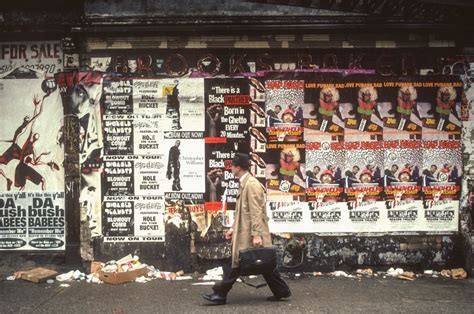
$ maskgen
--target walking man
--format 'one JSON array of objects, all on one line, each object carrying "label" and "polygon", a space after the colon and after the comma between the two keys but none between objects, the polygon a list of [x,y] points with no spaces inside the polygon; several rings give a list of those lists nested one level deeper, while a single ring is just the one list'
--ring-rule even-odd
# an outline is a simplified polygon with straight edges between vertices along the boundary
[{"label": "walking man", "polygon": [[[246,154],[237,153],[232,162],[232,172],[235,177],[239,179],[240,185],[239,193],[237,198],[235,220],[233,227],[225,234],[226,239],[232,240],[232,262],[231,269],[225,273],[223,281],[216,283],[213,287],[213,294],[203,295],[204,299],[218,305],[222,305],[226,303],[226,297],[233,285],[240,275],[239,266],[239,251],[251,247],[268,246],[272,245],[271,237],[268,225],[268,219],[266,213],[266,199],[265,190],[258,180],[249,173],[250,161],[250,157]],[[278,301],[291,296],[290,289],[280,276],[276,268],[262,274],[273,294],[274,295],[266,299],[269,301]]]}]

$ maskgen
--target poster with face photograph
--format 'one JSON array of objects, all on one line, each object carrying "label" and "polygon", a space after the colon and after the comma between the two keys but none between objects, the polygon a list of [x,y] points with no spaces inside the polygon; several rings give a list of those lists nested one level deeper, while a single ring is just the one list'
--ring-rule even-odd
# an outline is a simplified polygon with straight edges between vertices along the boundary
[{"label": "poster with face photograph", "polygon": [[[347,200],[358,201],[368,200],[375,201],[381,200],[382,192],[382,187],[380,187],[380,181],[384,164],[383,142],[355,142],[353,143],[345,143],[346,153],[345,166],[342,183],[344,187]],[[361,205],[359,202],[353,205]]]},{"label": "poster with face photograph", "polygon": [[166,180],[163,181],[163,192],[174,191],[180,191],[205,193],[205,178],[204,174],[205,170],[205,160],[203,132],[164,132],[163,148],[165,152]]},{"label": "poster with face photograph", "polygon": [[417,85],[417,106],[423,127],[422,136],[423,140],[460,140],[462,123],[461,122],[461,110],[462,82],[456,78],[435,76],[428,78],[420,79]]},{"label": "poster with face photograph", "polygon": [[235,205],[239,189],[239,180],[233,176],[231,164],[235,151],[231,145],[225,145],[218,143],[206,143],[206,156],[205,179],[206,184],[205,205],[206,210],[222,210],[226,209],[231,210],[235,209]]},{"label": "poster with face photograph", "polygon": [[305,143],[268,143],[266,149],[266,177],[267,199],[270,201],[305,201],[305,190],[306,182],[304,173],[305,169]]},{"label": "poster with face photograph", "polygon": [[379,93],[379,89],[383,87],[381,83],[370,80],[362,80],[358,77],[346,77],[343,84],[347,97],[343,107],[342,115],[345,123],[345,131],[344,138],[346,142],[363,141],[378,141],[382,140],[383,131],[382,122],[378,109]]},{"label": "poster with face photograph", "polygon": [[143,114],[152,115],[160,120],[160,126],[161,130],[191,131],[204,131],[204,79],[199,79],[184,78],[180,79],[133,79],[133,112]]},{"label": "poster with face photograph", "polygon": [[421,221],[423,218],[421,199],[421,180],[423,164],[423,153],[421,141],[384,141],[384,159],[385,161],[383,174],[381,181],[387,211],[388,229],[403,230],[415,230],[421,226]]},{"label": "poster with face photograph", "polygon": [[308,202],[325,203],[330,202],[334,203],[341,202],[344,190],[343,185],[343,171],[345,167],[346,157],[346,152],[343,143],[335,142],[330,143],[326,142],[321,143],[317,142],[314,143],[306,142],[306,194],[306,199]]},{"label": "poster with face photograph", "polygon": [[270,142],[295,142],[302,141],[304,134],[303,121],[304,99],[304,80],[287,78],[284,74],[276,75],[273,79],[270,73],[265,81],[266,95],[265,107],[267,119],[267,133]]},{"label": "poster with face photograph", "polygon": [[336,83],[341,83],[342,75],[334,73],[312,73],[305,75],[304,116],[304,137],[307,142],[318,142],[316,141],[329,142],[333,141],[340,142],[344,141],[344,121],[342,115],[343,110],[342,106],[347,100],[347,93],[335,88]]}]

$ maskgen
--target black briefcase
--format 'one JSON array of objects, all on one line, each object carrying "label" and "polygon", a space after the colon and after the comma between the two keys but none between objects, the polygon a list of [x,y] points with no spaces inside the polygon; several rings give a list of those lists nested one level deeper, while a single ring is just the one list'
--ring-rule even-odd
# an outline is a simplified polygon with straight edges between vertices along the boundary
[{"label": "black briefcase", "polygon": [[244,249],[239,251],[239,262],[240,274],[244,276],[254,275],[258,275],[266,273],[271,272],[276,268],[276,248],[272,246],[270,247],[261,247]]}]

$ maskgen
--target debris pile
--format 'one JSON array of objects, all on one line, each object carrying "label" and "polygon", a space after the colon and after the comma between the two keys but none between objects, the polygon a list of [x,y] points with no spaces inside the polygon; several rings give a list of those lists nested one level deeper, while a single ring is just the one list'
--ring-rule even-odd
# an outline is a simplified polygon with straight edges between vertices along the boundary
[{"label": "debris pile", "polygon": [[[56,281],[59,282],[61,287],[70,287],[66,282],[77,281],[85,281],[88,283],[100,284],[104,283],[115,284],[119,284],[129,282],[146,283],[156,279],[163,279],[168,281],[181,280],[189,280],[196,279],[201,282],[193,283],[193,285],[212,285],[217,281],[223,280],[223,267],[217,267],[207,270],[205,275],[200,277],[185,275],[183,270],[175,272],[161,271],[153,266],[141,262],[138,256],[130,254],[120,259],[109,261],[105,263],[98,261],[92,261],[90,274],[86,274],[78,270],[72,270],[65,273],[59,274],[54,270],[40,267],[25,271],[19,271],[6,278],[8,281],[21,279],[37,283],[46,282],[50,285]],[[352,273],[339,270],[328,273],[317,272],[307,273],[289,273],[284,277],[299,278],[308,275],[315,277],[329,276],[336,277],[355,278],[361,280],[362,277],[381,277],[385,278],[390,277],[408,281],[413,281],[420,277],[463,279],[467,278],[467,273],[463,268],[449,269],[445,269],[439,272],[432,270],[426,270],[422,273],[417,274],[411,271],[406,271],[401,268],[395,268],[391,267],[386,271],[375,271],[370,268],[358,269]],[[250,280],[257,276],[249,276]]]},{"label": "debris pile", "polygon": [[[135,281],[141,283],[145,283],[155,279],[176,280],[188,280],[194,278],[190,276],[184,276],[184,271],[172,272],[166,272],[158,270],[154,267],[141,262],[138,256],[129,254],[118,260],[114,260],[106,262],[95,261],[91,262],[90,275],[78,270],[73,270],[60,274],[53,270],[42,268],[37,268],[27,271],[16,272],[12,276],[6,277],[9,281],[18,279],[22,279],[37,283],[44,282],[50,284],[54,283],[53,277],[59,283],[61,287],[70,287],[66,282],[79,281],[85,281],[88,283],[100,284],[105,283],[114,284],[118,284]],[[207,275],[217,279],[217,274],[216,270],[210,270]]]},{"label": "debris pile", "polygon": [[[361,269],[357,269],[355,272],[355,277],[353,274],[343,271],[335,271],[325,274],[321,272],[314,272],[311,274],[315,277],[320,277],[326,275],[337,277],[355,278],[370,277],[378,277],[380,276],[384,278],[391,277],[409,281],[412,281],[420,277],[431,277],[435,278],[439,277],[457,279],[463,279],[467,278],[467,273],[463,268],[451,269],[452,270],[447,269],[440,272],[435,271],[431,270],[426,270],[421,274],[417,274],[411,271],[406,271],[401,268],[395,268],[391,267],[386,271],[380,271],[374,272],[371,268]],[[294,277],[298,277],[296,274]]]},{"label": "debris pile", "polygon": [[215,267],[217,268],[210,269],[206,271],[206,275],[200,278],[199,279],[199,280],[208,281],[218,281],[222,280],[223,274],[223,268],[221,267]]}]

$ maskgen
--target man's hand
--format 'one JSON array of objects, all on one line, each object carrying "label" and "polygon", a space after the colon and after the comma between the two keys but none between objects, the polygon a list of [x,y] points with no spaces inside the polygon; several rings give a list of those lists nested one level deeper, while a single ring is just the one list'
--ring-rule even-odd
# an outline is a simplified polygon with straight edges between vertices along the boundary
[{"label": "man's hand", "polygon": [[226,240],[230,240],[232,239],[233,231],[231,228],[230,230],[228,230],[225,234],[225,238]]},{"label": "man's hand", "polygon": [[253,236],[253,245],[254,247],[258,247],[263,246],[263,241],[261,236]]}]

